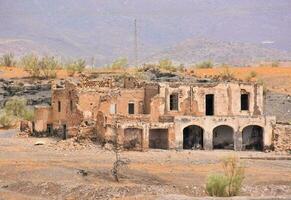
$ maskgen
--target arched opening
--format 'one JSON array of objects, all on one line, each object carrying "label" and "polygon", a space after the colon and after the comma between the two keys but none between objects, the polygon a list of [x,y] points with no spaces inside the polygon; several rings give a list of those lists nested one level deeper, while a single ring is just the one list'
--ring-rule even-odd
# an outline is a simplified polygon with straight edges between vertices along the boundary
[{"label": "arched opening", "polygon": [[132,150],[141,150],[142,148],[142,134],[143,130],[138,128],[126,128],[124,131],[124,141],[123,146],[125,149]]},{"label": "arched opening", "polygon": [[215,128],[214,127],[213,134],[213,149],[228,149],[233,150],[234,148],[234,137],[233,139],[234,133],[233,128],[229,126],[225,125],[221,125]]},{"label": "arched opening", "polygon": [[203,129],[199,126],[195,125],[191,125],[185,128],[184,127],[183,134],[183,149],[203,149]]},{"label": "arched opening", "polygon": [[262,151],[263,149],[263,128],[259,126],[255,125],[250,125],[246,127],[245,127],[242,132],[242,149],[245,150],[253,150]]}]

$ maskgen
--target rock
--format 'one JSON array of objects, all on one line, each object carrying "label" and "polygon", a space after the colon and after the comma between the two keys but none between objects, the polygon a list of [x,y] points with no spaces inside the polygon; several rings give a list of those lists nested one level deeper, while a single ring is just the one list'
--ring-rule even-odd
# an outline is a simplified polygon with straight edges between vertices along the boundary
[{"label": "rock", "polygon": [[46,143],[43,141],[38,141],[33,144],[35,145],[44,145]]}]

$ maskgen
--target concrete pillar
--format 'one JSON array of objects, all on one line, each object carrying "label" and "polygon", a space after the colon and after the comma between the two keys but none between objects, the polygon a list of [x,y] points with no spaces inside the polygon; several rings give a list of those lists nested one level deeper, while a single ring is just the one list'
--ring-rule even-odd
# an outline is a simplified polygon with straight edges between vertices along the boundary
[{"label": "concrete pillar", "polygon": [[176,147],[175,142],[176,142],[175,135],[175,131],[174,127],[169,127],[168,130],[168,149],[174,149]]},{"label": "concrete pillar", "polygon": [[143,151],[148,150],[149,148],[149,128],[148,124],[147,124],[143,126],[142,142],[142,147]]},{"label": "concrete pillar", "polygon": [[212,150],[213,148],[213,134],[211,129],[204,129],[203,138],[204,149],[207,150]]},{"label": "concrete pillar", "polygon": [[242,131],[241,133],[238,129],[236,132],[235,130],[234,137],[234,150],[237,151],[241,151],[242,149]]},{"label": "concrete pillar", "polygon": [[183,149],[183,128],[178,124],[180,123],[175,123],[175,129],[174,127],[175,135],[175,148],[178,149]]}]

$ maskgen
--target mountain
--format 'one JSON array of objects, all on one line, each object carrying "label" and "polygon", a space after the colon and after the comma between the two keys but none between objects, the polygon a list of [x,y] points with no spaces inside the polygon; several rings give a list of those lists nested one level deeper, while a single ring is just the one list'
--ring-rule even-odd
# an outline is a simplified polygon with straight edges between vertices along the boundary
[{"label": "mountain", "polygon": [[285,51],[268,48],[266,48],[262,45],[253,44],[237,42],[228,42],[215,40],[211,40],[204,38],[191,38],[193,39],[188,39],[180,43],[155,54],[145,59],[144,62],[156,62],[162,59],[170,59],[176,62],[186,64],[192,64],[201,62],[209,60],[215,63],[222,63],[242,66],[254,63],[261,61],[275,61],[280,60],[282,61],[291,60],[291,53]]},{"label": "mountain", "polygon": [[285,51],[291,51],[290,26],[291,22],[291,0],[243,0],[183,0],[179,1],[173,0],[85,0],[51,0],[47,1],[39,0],[0,0],[0,22],[1,26],[0,37],[0,53],[7,51],[14,51],[19,55],[33,51],[42,54],[57,54],[63,57],[83,57],[88,58],[95,57],[96,65],[100,65],[112,62],[116,57],[126,57],[132,61],[134,49],[134,19],[137,19],[139,59],[142,60],[168,48],[176,45],[189,38],[197,38],[202,37],[220,41],[232,42],[251,43]]}]

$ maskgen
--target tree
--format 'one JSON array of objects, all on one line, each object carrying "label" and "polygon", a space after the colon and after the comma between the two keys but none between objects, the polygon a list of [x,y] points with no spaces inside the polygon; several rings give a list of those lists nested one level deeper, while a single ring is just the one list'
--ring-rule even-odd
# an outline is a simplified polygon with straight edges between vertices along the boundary
[{"label": "tree", "polygon": [[14,55],[12,53],[9,53],[7,54],[2,55],[1,59],[0,57],[0,65],[10,67],[15,65],[16,63],[16,61],[14,59]]},{"label": "tree", "polygon": [[24,66],[24,70],[30,74],[31,76],[36,78],[40,77],[41,73],[40,69],[38,65],[39,61],[39,59],[36,55],[32,54],[30,54],[25,56],[24,56],[21,61],[23,66]]},{"label": "tree", "polygon": [[77,72],[79,73],[83,72],[86,66],[86,61],[82,59],[78,59],[78,60],[68,63],[65,68],[66,68],[67,72],[69,75],[70,76],[75,76],[73,75]]},{"label": "tree", "polygon": [[6,102],[4,107],[1,111],[0,109],[0,125],[5,128],[8,128],[14,125],[16,121],[21,119],[30,121],[33,120],[34,116],[34,114],[33,110],[29,109],[26,104],[28,104],[27,103],[26,99],[22,98],[12,98]]},{"label": "tree", "polygon": [[124,68],[128,66],[128,60],[125,58],[120,58],[116,59],[112,64],[111,67],[113,69],[120,69]]},{"label": "tree", "polygon": [[13,98],[9,100],[5,103],[4,109],[5,113],[9,114],[10,115],[17,117],[15,118],[20,118],[25,115],[24,114],[26,111],[26,100],[22,98]]},{"label": "tree", "polygon": [[22,65],[24,66],[24,70],[29,73],[32,77],[37,78],[42,78],[40,77],[47,78],[55,78],[56,76],[56,72],[58,65],[58,61],[52,55],[51,57],[47,56],[44,57],[40,59],[39,57],[33,54],[31,54],[24,56],[22,59]]},{"label": "tree", "polygon": [[38,67],[41,73],[44,78],[55,78],[56,76],[56,70],[58,65],[58,61],[53,57],[50,57],[46,56],[47,57],[43,57],[38,63]]},{"label": "tree", "polygon": [[[127,168],[127,167],[130,162],[130,160],[129,159],[121,158],[121,154],[123,147],[121,143],[120,144],[120,139],[119,139],[117,131],[115,131],[115,138],[113,142],[113,147],[112,149],[115,155],[115,161],[111,170],[111,173],[114,178],[115,181],[118,182],[120,181],[120,174],[122,170],[122,169]],[[115,128],[117,127],[116,124],[116,120],[114,120],[114,124]]]},{"label": "tree", "polygon": [[172,72],[176,72],[177,70],[175,66],[173,64],[171,60],[167,59],[163,59],[159,61],[159,68],[164,70]]}]

